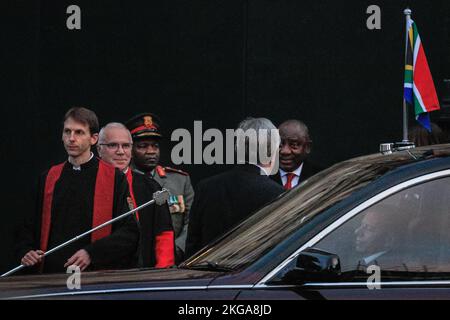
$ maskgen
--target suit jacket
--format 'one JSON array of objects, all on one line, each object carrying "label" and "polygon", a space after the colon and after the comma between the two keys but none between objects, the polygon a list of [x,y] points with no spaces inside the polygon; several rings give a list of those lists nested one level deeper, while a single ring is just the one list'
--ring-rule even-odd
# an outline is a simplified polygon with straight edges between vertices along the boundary
[{"label": "suit jacket", "polygon": [[[300,183],[312,176],[321,171],[323,169],[314,165],[307,161],[303,161],[303,166],[300,177],[299,182]],[[283,186],[282,180],[281,177],[280,173],[278,170],[277,174],[271,176],[272,181],[273,180],[282,186]]]},{"label": "suit jacket", "polygon": [[186,255],[190,256],[216,238],[220,236],[249,216],[254,212],[283,193],[284,189],[279,185],[267,176],[260,174],[260,168],[253,165],[239,165],[226,172],[201,181],[196,188],[194,202],[191,210],[186,247]]}]

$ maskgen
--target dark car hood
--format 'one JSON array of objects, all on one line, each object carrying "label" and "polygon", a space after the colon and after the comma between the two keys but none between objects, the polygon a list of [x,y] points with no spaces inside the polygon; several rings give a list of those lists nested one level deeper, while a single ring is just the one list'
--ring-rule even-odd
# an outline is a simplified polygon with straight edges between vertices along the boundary
[{"label": "dark car hood", "polygon": [[173,268],[171,269],[159,269],[137,270],[138,269],[115,271],[87,272],[81,273],[81,289],[68,290],[67,285],[68,280],[71,274],[58,274],[17,276],[0,279],[0,299],[62,297],[69,295],[79,294],[97,291],[130,289],[134,290],[147,289],[152,291],[152,287],[156,290],[175,288],[204,287],[204,289],[218,276],[222,275],[224,272],[214,272]]}]

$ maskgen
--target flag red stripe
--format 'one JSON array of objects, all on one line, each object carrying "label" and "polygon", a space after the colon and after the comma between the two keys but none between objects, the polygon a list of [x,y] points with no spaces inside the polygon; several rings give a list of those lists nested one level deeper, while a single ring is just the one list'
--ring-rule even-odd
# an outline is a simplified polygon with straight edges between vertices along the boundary
[{"label": "flag red stripe", "polygon": [[417,56],[416,63],[414,67],[414,83],[420,93],[423,102],[425,107],[428,112],[436,110],[440,108],[434,84],[422,44],[420,44],[419,50]]}]

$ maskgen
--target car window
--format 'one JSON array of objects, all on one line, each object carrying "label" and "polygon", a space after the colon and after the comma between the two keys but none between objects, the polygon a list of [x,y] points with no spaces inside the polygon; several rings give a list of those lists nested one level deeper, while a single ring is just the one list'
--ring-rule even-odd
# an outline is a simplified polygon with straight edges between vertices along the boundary
[{"label": "car window", "polygon": [[350,281],[363,277],[367,278],[366,269],[373,264],[380,267],[382,277],[381,281],[449,279],[450,271],[450,178],[446,177],[417,185],[397,193],[364,210],[341,226],[317,243],[314,247],[328,252],[337,254],[340,258],[343,275],[341,280]]},{"label": "car window", "polygon": [[297,187],[287,192],[274,201],[255,213],[229,233],[229,234],[188,260],[184,266],[190,267],[198,264],[211,263],[233,269],[237,269],[255,261],[318,214],[350,196],[355,192],[363,188],[388,172],[401,166],[414,162],[424,154],[424,150],[414,149],[415,156],[409,152],[400,152],[389,155],[373,155],[349,160],[338,164],[304,181]]}]

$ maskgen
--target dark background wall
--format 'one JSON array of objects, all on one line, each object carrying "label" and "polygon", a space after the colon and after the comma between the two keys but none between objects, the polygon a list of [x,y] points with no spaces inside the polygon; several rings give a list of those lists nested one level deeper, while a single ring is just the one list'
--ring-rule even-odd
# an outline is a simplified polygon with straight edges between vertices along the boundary
[{"label": "dark background wall", "polygon": [[[18,1],[11,4],[2,3],[2,63],[1,82],[3,127],[1,160],[3,171],[2,207],[0,272],[14,265],[13,255],[14,231],[22,217],[33,210],[36,176],[51,164],[65,160],[65,154],[60,140],[61,118],[69,107],[76,105],[86,106],[96,111],[102,124],[112,121],[124,121],[136,113],[151,111],[161,116],[167,137],[175,128],[185,128],[193,132],[193,120],[203,120],[203,128],[234,128],[245,116],[265,116],[277,124],[288,118],[300,118],[309,125],[314,141],[312,160],[325,167],[343,159],[377,151],[379,142],[401,141],[401,122],[404,51],[404,8],[409,4],[418,26],[439,95],[444,96],[444,79],[450,78],[450,5],[448,1],[345,1],[251,0],[229,1],[86,1]],[[66,7],[74,3],[81,7],[82,30],[70,31],[66,28]],[[181,167],[190,172],[194,183],[205,177],[223,170],[224,166],[186,165]],[[381,7],[381,30],[369,31],[366,26],[366,9],[371,3]],[[170,163],[169,150],[175,144],[168,141],[164,144],[166,165]]]}]

